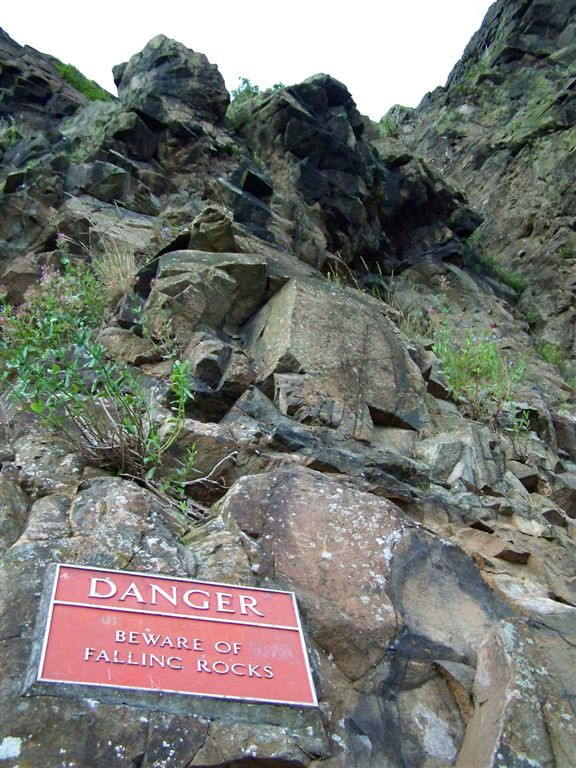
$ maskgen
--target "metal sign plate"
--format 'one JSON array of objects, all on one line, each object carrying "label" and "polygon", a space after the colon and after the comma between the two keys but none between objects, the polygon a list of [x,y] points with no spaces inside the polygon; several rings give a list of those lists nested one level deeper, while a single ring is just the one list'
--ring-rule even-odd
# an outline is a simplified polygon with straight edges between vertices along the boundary
[{"label": "metal sign plate", "polygon": [[163,576],[59,564],[56,570],[37,679],[41,682],[78,684],[195,695],[256,702],[309,706],[317,704],[294,593],[188,580]]}]

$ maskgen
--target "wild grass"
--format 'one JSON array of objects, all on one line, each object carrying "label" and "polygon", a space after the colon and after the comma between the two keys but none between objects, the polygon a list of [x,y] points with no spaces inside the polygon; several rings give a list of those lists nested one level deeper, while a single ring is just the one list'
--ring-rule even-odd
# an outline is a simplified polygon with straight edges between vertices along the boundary
[{"label": "wild grass", "polygon": [[441,325],[435,328],[433,350],[439,361],[441,369],[449,385],[452,396],[472,418],[487,421],[497,418],[510,410],[510,402],[514,385],[522,382],[526,369],[526,361],[522,358],[515,364],[504,355],[500,349],[496,338],[490,335],[480,336],[470,332],[463,343],[457,341],[452,331]]},{"label": "wild grass", "polygon": [[90,80],[78,70],[75,66],[56,60],[55,65],[58,72],[63,79],[90,100],[96,101],[113,101],[114,99],[112,95],[96,83]]},{"label": "wild grass", "polygon": [[92,256],[91,265],[97,278],[105,289],[108,303],[115,303],[133,286],[138,267],[134,248],[128,244],[105,238],[100,238],[100,251]]},{"label": "wild grass", "polygon": [[538,345],[536,345],[536,351],[545,362],[559,367],[564,361],[565,355],[562,349],[559,345],[550,342],[546,342]]}]

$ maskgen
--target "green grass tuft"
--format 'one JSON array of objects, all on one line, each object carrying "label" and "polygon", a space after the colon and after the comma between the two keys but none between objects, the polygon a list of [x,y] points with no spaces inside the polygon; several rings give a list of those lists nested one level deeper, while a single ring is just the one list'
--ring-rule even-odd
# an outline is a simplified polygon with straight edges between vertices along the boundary
[{"label": "green grass tuft", "polygon": [[562,349],[559,345],[549,342],[547,342],[536,346],[536,350],[542,359],[546,362],[553,365],[558,366],[564,361],[565,356]]},{"label": "green grass tuft", "polygon": [[89,100],[96,101],[113,101],[113,96],[95,82],[88,79],[74,66],[60,61],[56,61],[56,67],[61,77],[74,88],[86,96]]},{"label": "green grass tuft", "polygon": [[496,339],[488,335],[483,337],[470,333],[463,343],[458,343],[449,329],[441,325],[435,329],[433,350],[439,360],[441,368],[448,382],[452,395],[457,403],[461,404],[472,418],[489,421],[508,410],[513,386],[523,380],[527,362],[522,359],[515,365],[502,354]]}]

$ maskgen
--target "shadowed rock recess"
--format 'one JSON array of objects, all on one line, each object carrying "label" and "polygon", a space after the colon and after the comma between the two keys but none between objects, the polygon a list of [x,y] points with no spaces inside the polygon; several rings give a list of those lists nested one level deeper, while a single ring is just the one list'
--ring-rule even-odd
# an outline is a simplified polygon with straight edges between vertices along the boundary
[{"label": "shadowed rock recess", "polygon": [[[61,255],[88,264],[112,253],[136,258],[133,278],[113,287],[93,339],[143,383],[153,420],[168,432],[174,423],[171,370],[184,362],[191,393],[179,433],[164,456],[165,466],[179,467],[192,443],[197,449],[186,492],[199,520],[175,509],[145,481],[93,467],[85,454],[11,399],[18,372],[6,376],[0,398],[1,699],[0,768],[527,768],[576,766],[576,422],[575,408],[576,166],[576,6],[572,0],[497,0],[444,87],[427,95],[417,110],[396,107],[377,125],[359,113],[344,84],[323,73],[295,85],[230,99],[219,71],[205,56],[159,34],[128,62],[113,68],[119,97],[93,101],[64,78],[58,60],[0,36],[0,282],[11,305],[24,303],[46,270],[65,269]],[[61,562],[292,591],[298,600],[319,707],[267,705],[168,694],[158,699],[110,690],[26,686],[41,594],[52,564]],[[454,367],[468,355],[473,362],[458,385]]]}]

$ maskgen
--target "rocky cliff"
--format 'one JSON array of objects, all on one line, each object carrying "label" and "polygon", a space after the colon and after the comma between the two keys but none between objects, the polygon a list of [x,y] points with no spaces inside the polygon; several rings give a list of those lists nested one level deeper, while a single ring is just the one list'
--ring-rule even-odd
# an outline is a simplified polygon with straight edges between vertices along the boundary
[{"label": "rocky cliff", "polygon": [[566,374],[574,377],[576,257],[575,215],[576,123],[576,5],[570,1],[550,3],[528,2],[495,2],[448,79],[447,85],[428,95],[416,111],[400,114],[399,129],[408,145],[465,189],[468,200],[485,218],[476,240],[483,253],[508,270],[521,274],[526,283],[516,308],[541,344],[555,344],[571,362],[566,364]]},{"label": "rocky cliff", "polygon": [[[0,35],[2,356],[0,510],[2,561],[3,731],[0,738],[0,765],[10,768],[217,767],[475,768],[574,765],[576,636],[576,424],[573,381],[574,306],[568,292],[574,252],[572,80],[574,33],[566,3],[496,2],[447,84],[414,112],[397,111],[380,128],[359,114],[345,86],[324,73],[295,86],[230,99],[218,70],[204,56],[160,35],[114,72],[119,98],[90,100],[50,58]],[[168,694],[159,698],[111,689],[35,684],[30,658],[42,626],[40,600],[55,562],[294,591],[299,605],[319,707],[247,703]]]}]

